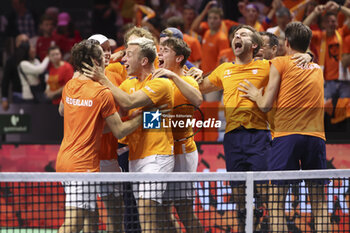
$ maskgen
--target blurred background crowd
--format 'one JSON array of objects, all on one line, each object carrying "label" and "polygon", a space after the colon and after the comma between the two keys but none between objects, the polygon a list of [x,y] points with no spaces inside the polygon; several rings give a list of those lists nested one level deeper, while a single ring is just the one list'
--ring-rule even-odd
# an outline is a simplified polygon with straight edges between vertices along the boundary
[{"label": "blurred background crowd", "polygon": [[[59,104],[62,91],[65,84],[71,78],[74,71],[69,62],[71,48],[76,43],[97,33],[107,36],[113,53],[124,49],[123,35],[134,26],[147,28],[157,39],[166,27],[175,27],[183,33],[183,40],[188,44],[192,51],[189,61],[207,74],[222,63],[234,61],[234,56],[230,43],[234,28],[240,24],[248,24],[263,34],[264,46],[258,54],[259,58],[271,59],[276,56],[285,55],[284,42],[284,29],[290,21],[301,21],[310,26],[313,31],[313,36],[310,51],[313,55],[313,60],[324,68],[326,111],[326,130],[334,131],[337,127],[343,130],[349,129],[347,122],[350,117],[350,77],[348,69],[350,65],[350,27],[349,14],[350,0],[327,1],[321,0],[219,0],[215,1],[201,0],[78,0],[71,1],[65,0],[3,0],[0,12],[0,74],[2,111],[6,112],[12,104]],[[214,109],[212,113],[213,117],[222,118],[221,92],[206,96],[202,107]],[[202,134],[201,141],[221,141],[220,132]]]}]

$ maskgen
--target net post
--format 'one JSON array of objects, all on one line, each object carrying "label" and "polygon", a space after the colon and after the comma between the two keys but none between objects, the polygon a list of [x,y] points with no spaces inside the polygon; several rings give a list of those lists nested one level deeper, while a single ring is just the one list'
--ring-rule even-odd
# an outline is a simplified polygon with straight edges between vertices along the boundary
[{"label": "net post", "polygon": [[254,210],[253,212],[254,206],[254,186],[253,173],[251,172],[247,172],[246,175],[247,175],[246,180],[246,213],[245,232],[248,233],[253,233],[253,221],[254,215],[253,217]]}]

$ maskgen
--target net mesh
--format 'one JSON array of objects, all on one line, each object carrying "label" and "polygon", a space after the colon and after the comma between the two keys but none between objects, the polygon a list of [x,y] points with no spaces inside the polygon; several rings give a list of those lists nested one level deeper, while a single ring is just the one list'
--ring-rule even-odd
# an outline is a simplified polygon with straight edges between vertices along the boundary
[{"label": "net mesh", "polygon": [[[321,179],[325,177],[302,180],[273,180],[269,181],[255,180],[254,187],[248,187],[244,181],[238,182],[234,178],[234,173],[218,174],[210,178],[188,173],[186,180],[176,182],[176,175],[172,174],[162,176],[154,181],[134,181],[126,178],[120,179],[120,174],[99,174],[99,179],[91,179],[91,176],[83,177],[90,174],[80,174],[76,182],[74,178],[75,174],[65,180],[60,177],[54,182],[55,176],[61,174],[51,174],[49,179],[45,181],[46,174],[37,173],[38,181],[34,179],[17,179],[16,175],[23,176],[23,174],[13,174],[5,179],[0,178],[0,232],[58,232],[96,232],[278,232],[350,232],[349,205],[349,176]],[[249,215],[249,207],[253,214],[251,226],[247,226]],[[253,202],[249,203],[249,196],[253,197]],[[123,180],[120,182],[110,182],[110,180]],[[247,190],[255,190],[248,194]],[[150,174],[141,174],[145,177]]]}]

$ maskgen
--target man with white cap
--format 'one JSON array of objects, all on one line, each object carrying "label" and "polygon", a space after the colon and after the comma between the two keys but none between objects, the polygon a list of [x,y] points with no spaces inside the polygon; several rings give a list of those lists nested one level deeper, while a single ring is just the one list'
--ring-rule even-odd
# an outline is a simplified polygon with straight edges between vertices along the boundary
[{"label": "man with white cap", "polygon": [[[101,198],[106,208],[107,212],[107,217],[106,230],[109,232],[115,232],[118,230],[123,229],[123,196],[122,183],[101,183]],[[101,145],[99,154],[100,164],[100,172],[121,172],[118,162],[118,156],[117,152],[118,148],[118,140],[114,137],[112,133],[108,133],[102,135]],[[101,34],[96,34],[89,37],[88,40],[94,40],[98,41],[103,51],[105,58],[105,67],[108,66],[111,54],[111,50],[109,41],[107,37]],[[115,86],[119,86],[125,78],[114,72],[104,70],[105,74],[108,78]]]}]

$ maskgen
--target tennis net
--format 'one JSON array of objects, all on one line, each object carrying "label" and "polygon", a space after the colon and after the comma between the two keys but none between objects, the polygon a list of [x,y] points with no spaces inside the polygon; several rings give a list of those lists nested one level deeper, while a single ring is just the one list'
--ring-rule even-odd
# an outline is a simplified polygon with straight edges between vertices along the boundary
[{"label": "tennis net", "polygon": [[139,173],[0,173],[0,232],[58,232],[78,232],[82,230],[86,232],[277,232],[350,232],[349,207],[349,184],[350,170],[315,170],[313,171],[252,172],[218,173],[155,173],[151,174]]}]

